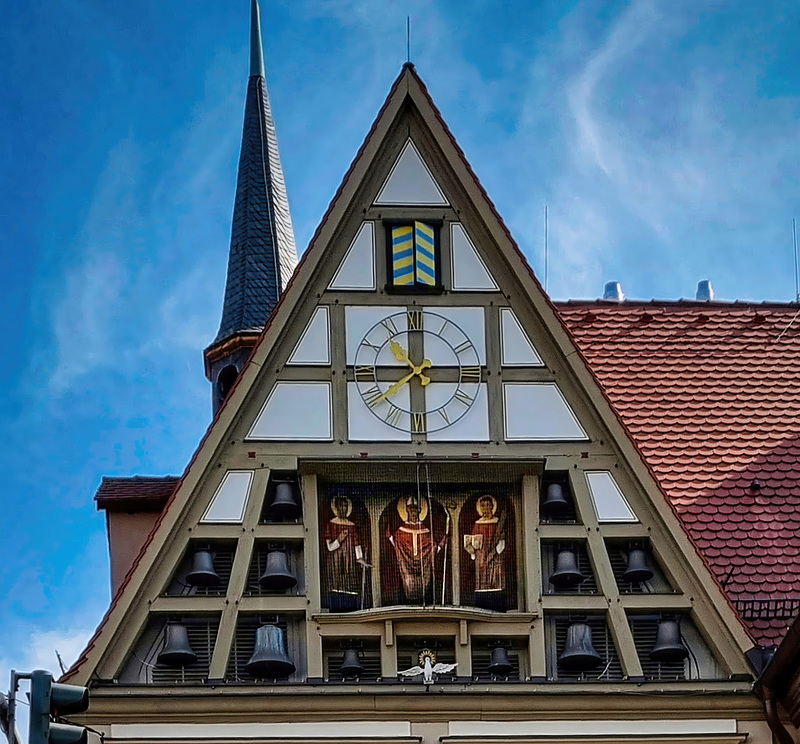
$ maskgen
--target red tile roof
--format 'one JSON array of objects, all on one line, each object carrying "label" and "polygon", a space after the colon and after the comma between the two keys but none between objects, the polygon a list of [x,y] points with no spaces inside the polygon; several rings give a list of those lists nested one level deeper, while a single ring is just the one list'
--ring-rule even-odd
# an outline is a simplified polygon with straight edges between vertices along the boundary
[{"label": "red tile roof", "polygon": [[670,302],[580,302],[557,303],[559,313],[702,554],[758,641],[767,644],[780,641],[800,607],[800,310],[797,305],[778,304]]},{"label": "red tile roof", "polygon": [[161,510],[173,492],[180,478],[176,476],[158,476],[108,477],[104,476],[95,495],[95,499],[98,509],[115,509]]}]

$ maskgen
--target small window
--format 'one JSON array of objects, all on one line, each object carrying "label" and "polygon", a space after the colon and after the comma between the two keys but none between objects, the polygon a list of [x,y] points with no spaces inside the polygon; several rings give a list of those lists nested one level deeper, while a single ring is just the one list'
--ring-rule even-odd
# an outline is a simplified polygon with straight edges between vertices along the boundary
[{"label": "small window", "polygon": [[388,273],[387,288],[393,291],[442,291],[439,235],[440,225],[428,222],[413,221],[405,223],[392,223],[386,225],[388,253],[387,259]]}]

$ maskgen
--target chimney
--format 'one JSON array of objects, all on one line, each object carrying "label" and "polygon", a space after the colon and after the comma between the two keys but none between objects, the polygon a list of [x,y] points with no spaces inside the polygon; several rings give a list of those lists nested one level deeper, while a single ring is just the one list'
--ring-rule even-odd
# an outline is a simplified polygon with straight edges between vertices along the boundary
[{"label": "chimney", "polygon": [[614,281],[605,283],[602,300],[607,300],[621,302],[624,300],[624,295],[621,288],[621,283]]},{"label": "chimney", "polygon": [[714,292],[710,280],[702,280],[697,284],[696,301],[710,301],[714,299]]}]

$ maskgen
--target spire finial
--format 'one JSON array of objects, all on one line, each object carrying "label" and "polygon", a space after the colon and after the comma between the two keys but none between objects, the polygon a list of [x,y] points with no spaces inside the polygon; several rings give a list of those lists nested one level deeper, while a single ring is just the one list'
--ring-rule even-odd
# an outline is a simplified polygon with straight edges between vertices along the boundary
[{"label": "spire finial", "polygon": [[260,12],[258,0],[252,0],[251,9],[251,45],[250,76],[258,76],[265,77],[265,71],[261,29]]}]

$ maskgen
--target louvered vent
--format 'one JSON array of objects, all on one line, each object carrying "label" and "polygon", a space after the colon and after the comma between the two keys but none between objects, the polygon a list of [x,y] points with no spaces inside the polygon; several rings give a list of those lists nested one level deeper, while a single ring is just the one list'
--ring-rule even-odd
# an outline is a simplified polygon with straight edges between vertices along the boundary
[{"label": "louvered vent", "polygon": [[[211,543],[199,541],[191,544],[179,565],[171,582],[164,593],[169,596],[223,596],[227,593],[236,545],[235,543]],[[214,569],[220,578],[219,584],[211,587],[199,587],[188,584],[185,579],[186,575],[192,570],[194,552],[199,549],[210,547],[212,552]]]},{"label": "louvered vent", "polygon": [[[541,521],[545,523],[577,523],[578,519],[573,495],[569,486],[568,478],[548,475],[543,480],[541,487],[541,497],[540,501]],[[557,514],[547,514],[547,508],[543,506],[547,500],[548,485],[557,484],[561,486],[563,495],[567,503]]]},{"label": "louvered vent", "polygon": [[186,626],[188,638],[191,649],[197,656],[197,662],[183,667],[174,668],[156,663],[158,656],[164,648],[164,631],[167,621],[162,618],[152,618],[143,639],[144,643],[137,646],[132,662],[140,664],[140,679],[148,683],[157,684],[172,684],[203,683],[208,677],[210,661],[216,639],[219,623],[218,618],[183,617],[171,619]]},{"label": "louvered vent", "polygon": [[250,660],[255,650],[256,638],[256,630],[263,625],[276,625],[284,631],[284,635],[287,655],[297,669],[289,678],[278,679],[279,682],[299,682],[305,680],[304,661],[300,639],[300,629],[297,621],[283,616],[249,616],[240,614],[238,618],[226,675],[229,680],[244,682],[270,683],[274,680],[256,680],[245,671],[245,666]]},{"label": "louvered vent", "polygon": [[[642,616],[636,615],[629,618],[634,639],[644,676],[649,679],[666,680],[684,680],[692,678],[691,671],[690,659],[672,662],[660,663],[649,658],[650,653],[655,646],[659,620],[659,616]],[[684,640],[684,646],[689,649]],[[682,621],[682,628],[686,621]]]},{"label": "louvered vent", "polygon": [[492,674],[489,669],[492,659],[492,653],[495,647],[505,647],[512,669],[505,679],[511,681],[518,681],[526,678],[524,658],[527,647],[527,642],[521,639],[502,639],[484,640],[473,637],[472,642],[472,676],[475,681],[497,681],[501,679]]},{"label": "louvered vent", "polygon": [[[345,641],[336,641],[326,642],[323,649],[325,667],[327,680],[348,683],[352,683],[378,680],[381,676],[381,658],[379,645],[371,639],[358,639],[353,642]],[[348,647],[357,650],[359,663],[364,667],[363,673],[354,679],[344,679],[340,669],[343,662],[345,651]]]},{"label": "louvered vent", "polygon": [[[560,681],[605,681],[622,679],[621,666],[605,616],[559,616],[548,618],[547,628],[548,654],[548,677]],[[565,649],[568,626],[578,622],[588,624],[592,631],[592,641],[594,648],[603,660],[602,664],[591,670],[583,672],[559,669],[557,661]]]},{"label": "louvered vent", "polygon": [[[673,591],[663,572],[660,568],[647,544],[640,542],[630,542],[608,541],[607,546],[608,553],[618,588],[621,593],[669,593]],[[627,582],[623,577],[627,567],[629,553],[632,548],[642,548],[645,552],[648,565],[653,572],[653,578],[646,582],[638,583]]]},{"label": "louvered vent", "polygon": [[[454,644],[452,639],[434,638],[398,638],[397,645],[397,668],[399,672],[419,665],[419,653],[425,649],[429,649],[435,652],[436,663],[450,664],[455,662]],[[458,667],[450,675],[440,675],[436,678],[440,681],[454,680],[458,673]],[[409,681],[404,677],[399,677],[404,681]]]},{"label": "louvered vent", "polygon": [[[585,543],[555,543],[543,545],[542,558],[544,592],[548,594],[588,594],[597,593],[598,589]],[[587,578],[576,586],[560,587],[554,586],[549,580],[556,567],[556,558],[560,549],[571,549],[575,551],[579,571]]]},{"label": "louvered vent", "polygon": [[[244,593],[249,596],[276,595],[287,595],[296,596],[304,594],[305,588],[302,553],[297,545],[257,542],[254,549],[248,573],[247,585]],[[285,549],[287,556],[288,571],[297,579],[297,585],[287,590],[271,590],[262,588],[259,583],[260,578],[266,570],[267,555],[271,549]]]}]

